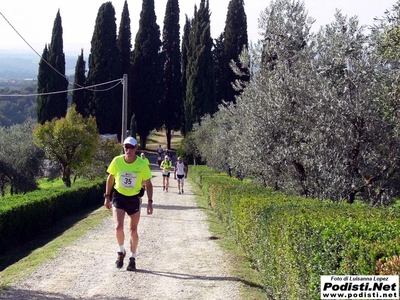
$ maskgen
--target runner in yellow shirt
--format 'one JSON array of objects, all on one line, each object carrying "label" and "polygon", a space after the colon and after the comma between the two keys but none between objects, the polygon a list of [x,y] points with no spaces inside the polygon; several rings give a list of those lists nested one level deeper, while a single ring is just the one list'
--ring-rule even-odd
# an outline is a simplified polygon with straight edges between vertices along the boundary
[{"label": "runner in yellow shirt", "polygon": [[151,181],[152,175],[150,169],[145,161],[136,156],[136,152],[138,147],[136,139],[132,137],[128,137],[124,142],[124,154],[115,157],[110,164],[107,171],[109,173],[106,184],[106,191],[104,195],[105,200],[104,204],[107,209],[112,208],[117,240],[119,246],[118,251],[118,257],[116,263],[116,267],[120,269],[123,265],[123,261],[126,254],[124,247],[124,221],[125,213],[129,215],[130,221],[129,226],[131,255],[127,269],[128,271],[132,271],[136,270],[136,255],[138,243],[138,225],[140,217],[141,201],[144,191],[141,184],[145,184],[148,199],[147,214],[150,215],[153,213],[152,199],[153,195],[153,187]]},{"label": "runner in yellow shirt", "polygon": [[168,192],[170,174],[172,170],[172,163],[169,158],[168,156],[165,156],[164,160],[161,162],[160,169],[162,169],[163,183],[163,191],[167,191]]}]

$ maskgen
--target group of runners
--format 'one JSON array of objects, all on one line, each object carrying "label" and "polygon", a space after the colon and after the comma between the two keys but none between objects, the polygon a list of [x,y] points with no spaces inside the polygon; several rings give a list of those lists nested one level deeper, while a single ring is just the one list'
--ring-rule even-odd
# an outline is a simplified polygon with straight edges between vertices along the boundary
[{"label": "group of runners", "polygon": [[[188,169],[185,163],[183,162],[181,157],[178,157],[174,167],[172,165],[172,153],[168,149],[164,151],[160,144],[157,149],[158,157],[158,165],[162,171],[163,181],[163,191],[168,192],[170,174],[174,171],[174,178],[178,183],[178,194],[184,194],[184,180],[187,176]],[[164,159],[161,159],[163,155]]]}]

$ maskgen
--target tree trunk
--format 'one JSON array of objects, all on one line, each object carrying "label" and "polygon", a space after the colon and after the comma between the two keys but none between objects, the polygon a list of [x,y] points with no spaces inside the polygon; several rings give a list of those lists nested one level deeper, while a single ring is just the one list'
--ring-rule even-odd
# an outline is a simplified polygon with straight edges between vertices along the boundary
[{"label": "tree trunk", "polygon": [[63,172],[62,177],[62,179],[66,187],[71,187],[71,177],[70,179],[71,174],[71,170],[69,166],[67,165],[63,165],[62,168]]},{"label": "tree trunk", "polygon": [[140,148],[141,150],[145,150],[146,148],[147,140],[147,136],[142,134],[140,136]]},{"label": "tree trunk", "polygon": [[167,129],[166,131],[167,145],[167,149],[171,149],[171,140],[172,138],[171,129]]}]

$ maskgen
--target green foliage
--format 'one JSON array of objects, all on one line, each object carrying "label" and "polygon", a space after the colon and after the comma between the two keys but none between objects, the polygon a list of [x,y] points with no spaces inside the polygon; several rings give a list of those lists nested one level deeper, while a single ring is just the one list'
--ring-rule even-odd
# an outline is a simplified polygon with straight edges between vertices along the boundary
[{"label": "green foliage", "polygon": [[49,110],[49,106],[50,96],[46,94],[49,90],[48,84],[50,83],[51,69],[49,65],[45,62],[48,60],[49,52],[47,45],[46,44],[43,50],[39,64],[39,68],[37,80],[38,84],[37,92],[40,94],[37,98],[37,119],[40,124],[44,124],[47,120],[51,120],[53,117]]},{"label": "green foliage", "polygon": [[219,80],[221,96],[219,103],[223,100],[226,102],[236,102],[235,96],[240,95],[241,91],[235,89],[232,84],[233,84],[238,80],[247,82],[250,80],[249,71],[245,68],[241,69],[242,74],[235,73],[230,65],[232,61],[238,64],[239,60],[239,56],[244,49],[247,50],[248,46],[247,23],[247,19],[244,7],[244,0],[231,0],[228,6],[228,10],[223,37],[223,55],[221,59],[220,71],[222,76]]},{"label": "green foliage", "polygon": [[[269,186],[286,193],[324,200],[344,201],[352,203],[360,199],[373,205],[390,205],[393,196],[400,193],[398,182],[400,177],[399,98],[399,75],[398,62],[387,61],[377,50],[376,45],[383,44],[382,36],[376,35],[373,41],[369,39],[356,17],[348,18],[337,11],[333,22],[321,28],[316,35],[311,33],[312,19],[308,18],[303,1],[276,0],[261,14],[260,23],[263,38],[257,46],[240,54],[238,66],[251,68],[253,77],[251,81],[238,84],[238,88],[245,88],[235,103],[227,102],[220,105],[218,111],[209,115],[203,115],[193,127],[193,139],[203,161],[212,167],[230,174],[236,173],[253,179],[262,186]],[[193,86],[188,80],[186,101],[195,101],[187,95],[193,92]]]},{"label": "green foliage", "polygon": [[281,292],[277,285],[289,277],[295,286],[308,288],[300,294],[296,290],[286,291],[281,300],[291,294],[293,299],[319,299],[319,291],[320,275],[336,274],[341,275],[349,274],[366,275],[374,274],[376,264],[380,258],[392,256],[400,251],[397,234],[399,214],[384,210],[377,210],[371,211],[369,207],[361,206],[357,207],[353,206],[328,203],[305,207],[301,205],[295,210],[288,210],[280,209],[263,213],[263,221],[258,225],[263,227],[264,234],[260,237],[261,244],[259,249],[265,254],[264,259],[259,261],[258,267],[264,271],[266,278],[273,278],[276,286],[271,286],[271,293]]},{"label": "green foliage", "polygon": [[[100,7],[96,19],[95,26],[91,42],[91,48],[88,63],[88,68],[87,85],[91,86],[114,81],[123,78],[121,62],[117,45],[115,14],[115,10],[111,2],[105,2]],[[87,93],[87,101],[89,109],[89,115],[94,116],[96,119],[98,129],[101,134],[121,134],[122,94],[122,85],[116,85],[114,82],[109,84],[93,87]]]},{"label": "green foliage", "polygon": [[39,124],[34,131],[34,143],[43,150],[48,157],[59,162],[63,172],[63,180],[68,187],[72,186],[70,177],[72,169],[78,170],[91,162],[94,154],[98,146],[99,138],[95,118],[91,117],[86,119],[77,113],[73,105],[68,110],[65,118],[48,122],[43,125]]},{"label": "green foliage", "polygon": [[75,68],[74,83],[74,89],[71,104],[76,106],[76,111],[84,117],[87,117],[89,114],[89,108],[87,104],[86,97],[86,92],[83,88],[86,84],[86,63],[84,59],[83,50],[82,48],[81,53],[78,57]]},{"label": "green foliage", "polygon": [[40,94],[47,93],[47,95],[39,95],[37,98],[38,105],[37,110],[38,122],[43,125],[46,121],[50,121],[54,118],[60,118],[65,116],[67,109],[68,102],[67,97],[68,81],[65,76],[65,55],[63,51],[63,41],[62,37],[63,31],[61,20],[60,11],[58,11],[54,22],[51,40],[48,50],[46,45],[39,64],[38,79],[38,93]]},{"label": "green foliage", "polygon": [[[129,101],[128,106],[132,109],[136,119],[137,129],[141,148],[145,150],[147,138],[152,129],[156,128],[162,125],[162,118],[153,116],[157,113],[162,91],[160,88],[162,85],[162,63],[160,53],[161,42],[160,39],[160,30],[156,20],[154,0],[144,0],[140,16],[139,27],[135,40],[135,43],[131,58],[131,70],[129,82]],[[169,112],[163,111],[164,115]],[[132,116],[128,114],[128,119]]]},{"label": "green foliage", "polygon": [[[221,123],[209,115],[206,115],[201,118],[201,125],[194,125],[193,130],[187,142],[190,146],[190,148],[193,152],[210,166],[216,169],[229,173],[233,170],[237,170],[237,166],[242,162],[236,158],[236,154],[230,152],[232,145],[230,145],[236,141],[232,137],[232,131],[230,126],[225,126],[226,123]],[[224,109],[223,109],[216,113],[220,117],[223,113]],[[229,122],[234,122],[234,118],[229,115]],[[235,163],[231,165],[228,162],[230,158]],[[214,136],[219,136],[216,140]],[[229,105],[233,105],[232,101]]]},{"label": "green foliage", "polygon": [[195,165],[200,163],[199,152],[197,148],[196,149],[196,144],[193,138],[192,132],[190,132],[186,134],[185,138],[181,140],[181,142],[180,146],[177,150],[177,156],[181,156],[185,162],[186,161],[189,164],[195,164]]},{"label": "green foliage", "polygon": [[[130,67],[131,67],[130,63],[131,47],[132,47],[131,42],[131,21],[130,21],[128,5],[127,0],[125,0],[121,16],[118,35],[117,42],[119,53],[121,60],[122,75],[130,73]],[[128,113],[128,116],[132,114]]]},{"label": "green foliage", "polygon": [[204,193],[210,200],[210,204],[226,225],[227,233],[233,236],[261,275],[265,291],[275,299],[319,299],[320,291],[320,275],[338,274],[367,275],[375,274],[378,263],[388,260],[400,253],[400,246],[398,234],[400,227],[400,211],[395,208],[371,208],[363,204],[357,203],[352,205],[286,195],[229,177],[204,166],[191,166],[191,177],[202,189]]},{"label": "green foliage", "polygon": [[79,212],[83,209],[95,206],[99,206],[103,204],[102,194],[104,190],[104,178],[93,181],[78,183],[69,189],[61,188],[53,188],[46,190],[32,192],[25,195],[8,196],[0,199],[0,252],[5,251],[22,243],[26,243],[32,237],[59,221],[64,217]]},{"label": "green foliage", "polygon": [[184,25],[182,37],[181,51],[182,79],[181,77],[182,89],[182,93],[184,109],[185,118],[184,123],[184,128],[181,129],[185,136],[190,130],[186,132],[187,128],[186,123],[187,118],[186,114],[189,108],[186,98],[187,90],[187,81],[188,71],[189,56],[191,52],[189,36],[191,31],[192,23],[189,19],[187,15],[186,16],[185,25]]},{"label": "green foliage", "polygon": [[17,90],[6,88],[0,90],[0,94],[5,95],[19,95],[21,96],[0,97],[0,126],[9,127],[15,124],[20,124],[24,123],[26,119],[32,118],[36,118],[36,98],[33,96],[24,96],[24,94],[32,93],[36,88],[36,86],[30,86],[28,87],[24,87]]},{"label": "green foliage", "polygon": [[135,139],[137,135],[137,126],[136,121],[135,114],[132,114],[132,116],[130,122],[130,136],[134,137]]},{"label": "green foliage", "polygon": [[169,0],[167,3],[163,29],[162,54],[164,62],[163,79],[163,91],[160,104],[157,106],[158,114],[162,121],[167,133],[167,148],[171,149],[171,131],[183,129],[184,115],[181,78],[182,77],[181,66],[180,37],[179,12],[179,5],[178,0]]},{"label": "green foliage", "polygon": [[206,114],[212,114],[217,110],[215,86],[214,63],[212,53],[213,44],[210,33],[210,18],[209,1],[201,0],[199,9],[195,11],[194,18],[190,27],[189,40],[187,46],[186,88],[185,103],[184,102],[185,112],[185,133],[190,132],[194,124],[199,122],[202,116]]},{"label": "green foliage", "polygon": [[41,164],[44,156],[43,152],[39,148],[35,146],[32,137],[32,132],[37,123],[32,119],[28,119],[22,124],[14,125],[8,128],[0,127],[0,193],[2,197],[7,193],[15,194],[28,192],[37,189],[36,178],[39,174]]},{"label": "green foliage", "polygon": [[75,177],[81,177],[86,178],[92,180],[96,178],[103,178],[106,174],[107,168],[111,161],[114,157],[120,154],[121,150],[121,144],[115,139],[104,138],[100,143],[97,150],[91,163],[86,165],[80,169],[75,172]]},{"label": "green foliage", "polygon": [[390,10],[386,10],[384,14],[383,18],[380,19],[380,24],[374,28],[374,31],[378,29],[380,37],[383,39],[382,43],[378,44],[378,48],[385,58],[389,60],[391,63],[395,63],[397,67],[400,58],[399,54],[400,28],[400,15],[399,13],[400,3],[397,1]]}]

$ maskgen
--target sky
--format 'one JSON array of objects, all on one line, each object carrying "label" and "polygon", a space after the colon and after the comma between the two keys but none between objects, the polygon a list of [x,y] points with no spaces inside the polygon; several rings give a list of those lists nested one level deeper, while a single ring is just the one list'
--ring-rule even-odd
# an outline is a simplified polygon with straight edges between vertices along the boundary
[{"label": "sky", "polygon": [[[67,56],[79,56],[82,48],[86,58],[90,51],[90,45],[98,10],[106,0],[3,0],[0,3],[0,51],[8,51],[12,53],[25,52],[34,52],[30,46],[41,55],[45,45],[50,43],[53,25],[58,9],[60,9],[63,31],[64,51]],[[312,29],[316,31],[323,25],[328,24],[334,20],[335,9],[339,9],[347,17],[358,16],[361,25],[371,25],[374,17],[382,17],[385,11],[391,8],[397,1],[393,0],[304,0],[305,6],[309,16],[316,20]],[[247,19],[248,32],[249,40],[254,43],[260,38],[258,26],[258,19],[262,11],[269,6],[271,0],[244,0]],[[209,0],[211,15],[211,36],[216,39],[224,29],[229,0]],[[128,7],[131,21],[132,45],[137,32],[142,4],[142,0],[128,0]],[[185,15],[192,19],[195,5],[199,6],[201,0],[180,0],[180,24],[183,28],[185,21]],[[155,9],[157,17],[157,24],[162,28],[167,0],[155,0]],[[116,12],[116,24],[118,29],[123,6],[125,0],[111,0]],[[18,31],[19,36],[9,24],[9,23]]]}]

